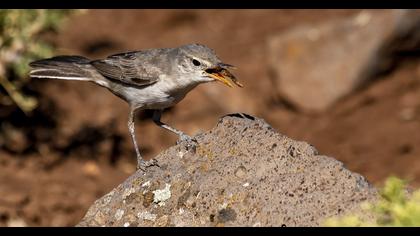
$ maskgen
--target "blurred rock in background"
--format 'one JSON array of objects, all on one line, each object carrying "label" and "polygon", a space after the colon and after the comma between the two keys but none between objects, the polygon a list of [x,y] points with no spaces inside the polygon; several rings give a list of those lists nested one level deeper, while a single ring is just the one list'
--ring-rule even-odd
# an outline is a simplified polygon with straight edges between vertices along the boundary
[{"label": "blurred rock in background", "polygon": [[302,25],[270,37],[268,44],[268,53],[271,69],[275,72],[273,78],[277,91],[300,110],[308,112],[320,112],[324,111],[341,98],[349,94],[356,89],[367,84],[376,75],[390,69],[395,61],[395,54],[405,51],[420,51],[420,10],[364,10],[355,15],[344,19],[324,22],[323,23]]}]

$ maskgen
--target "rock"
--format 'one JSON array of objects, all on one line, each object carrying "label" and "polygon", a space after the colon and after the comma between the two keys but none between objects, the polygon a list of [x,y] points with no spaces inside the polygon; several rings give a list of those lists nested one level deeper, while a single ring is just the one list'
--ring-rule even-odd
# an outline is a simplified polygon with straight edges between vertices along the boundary
[{"label": "rock", "polygon": [[101,172],[98,166],[95,162],[91,161],[89,161],[83,165],[82,170],[83,168],[83,172],[86,176],[93,177],[98,177],[101,173]]},{"label": "rock", "polygon": [[2,147],[12,152],[17,153],[23,153],[27,148],[30,144],[30,143],[23,130],[6,123],[2,126],[2,132],[0,135],[0,148]]},{"label": "rock", "polygon": [[26,227],[28,226],[26,222],[22,219],[19,218],[15,219],[11,219],[6,223],[7,227]]},{"label": "rock", "polygon": [[277,132],[263,120],[247,115],[234,114],[223,117],[212,130],[195,136],[198,142],[196,149],[187,151],[184,147],[179,145],[171,147],[156,157],[161,167],[150,167],[145,175],[137,171],[120,185],[94,203],[78,226],[285,226],[319,226],[325,217],[335,216],[357,210],[362,201],[376,198],[376,190],[360,175],[347,170],[342,163],[330,157],[319,155],[316,149],[308,143],[293,140]]},{"label": "rock", "polygon": [[269,59],[270,68],[273,72],[274,83],[277,91],[300,110],[311,113],[324,111],[337,101],[368,81],[376,74],[388,69],[392,66],[392,59],[396,52],[418,50],[420,45],[420,10],[363,10],[358,14],[349,18],[312,25],[301,26],[271,37],[268,41]]}]

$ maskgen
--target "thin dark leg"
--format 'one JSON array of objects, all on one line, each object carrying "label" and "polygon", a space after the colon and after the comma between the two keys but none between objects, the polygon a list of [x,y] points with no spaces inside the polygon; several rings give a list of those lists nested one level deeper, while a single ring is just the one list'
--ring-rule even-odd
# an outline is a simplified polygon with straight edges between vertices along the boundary
[{"label": "thin dark leg", "polygon": [[141,155],[140,152],[136,139],[135,130],[135,123],[134,121],[135,109],[130,109],[128,120],[128,127],[132,141],[133,142],[136,153],[137,159],[137,170],[141,169],[141,170],[145,171],[146,167],[157,165],[157,161],[154,159],[147,161],[144,160]]},{"label": "thin dark leg", "polygon": [[196,142],[196,140],[195,140],[181,131],[174,128],[162,122],[161,121],[162,110],[154,110],[153,117],[154,118],[152,118],[155,123],[156,124],[161,127],[170,131],[178,135],[181,142],[182,141],[187,141],[189,146],[191,146],[193,142]]}]

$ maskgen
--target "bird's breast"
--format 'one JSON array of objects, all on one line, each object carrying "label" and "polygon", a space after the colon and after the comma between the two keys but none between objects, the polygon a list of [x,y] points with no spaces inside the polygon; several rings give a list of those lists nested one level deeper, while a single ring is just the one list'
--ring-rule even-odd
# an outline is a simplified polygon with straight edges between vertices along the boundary
[{"label": "bird's breast", "polygon": [[161,80],[156,83],[142,88],[138,88],[130,87],[125,89],[125,94],[123,95],[129,103],[137,108],[150,109],[162,109],[170,107],[178,103],[185,97],[187,93],[193,89],[197,85],[181,86],[171,81]]}]

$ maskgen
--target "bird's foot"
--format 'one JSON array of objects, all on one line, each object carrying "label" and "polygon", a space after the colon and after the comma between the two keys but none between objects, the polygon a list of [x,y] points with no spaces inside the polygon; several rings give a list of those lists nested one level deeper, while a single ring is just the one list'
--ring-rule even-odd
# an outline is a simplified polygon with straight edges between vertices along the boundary
[{"label": "bird's foot", "polygon": [[144,173],[146,170],[146,168],[153,166],[161,167],[158,165],[158,161],[155,159],[153,159],[146,161],[143,159],[142,159],[139,161],[138,162],[136,170],[142,170]]},{"label": "bird's foot", "polygon": [[184,144],[187,150],[195,150],[195,149],[197,145],[197,140],[185,134],[181,134],[179,137],[178,141],[175,143],[178,145]]}]

